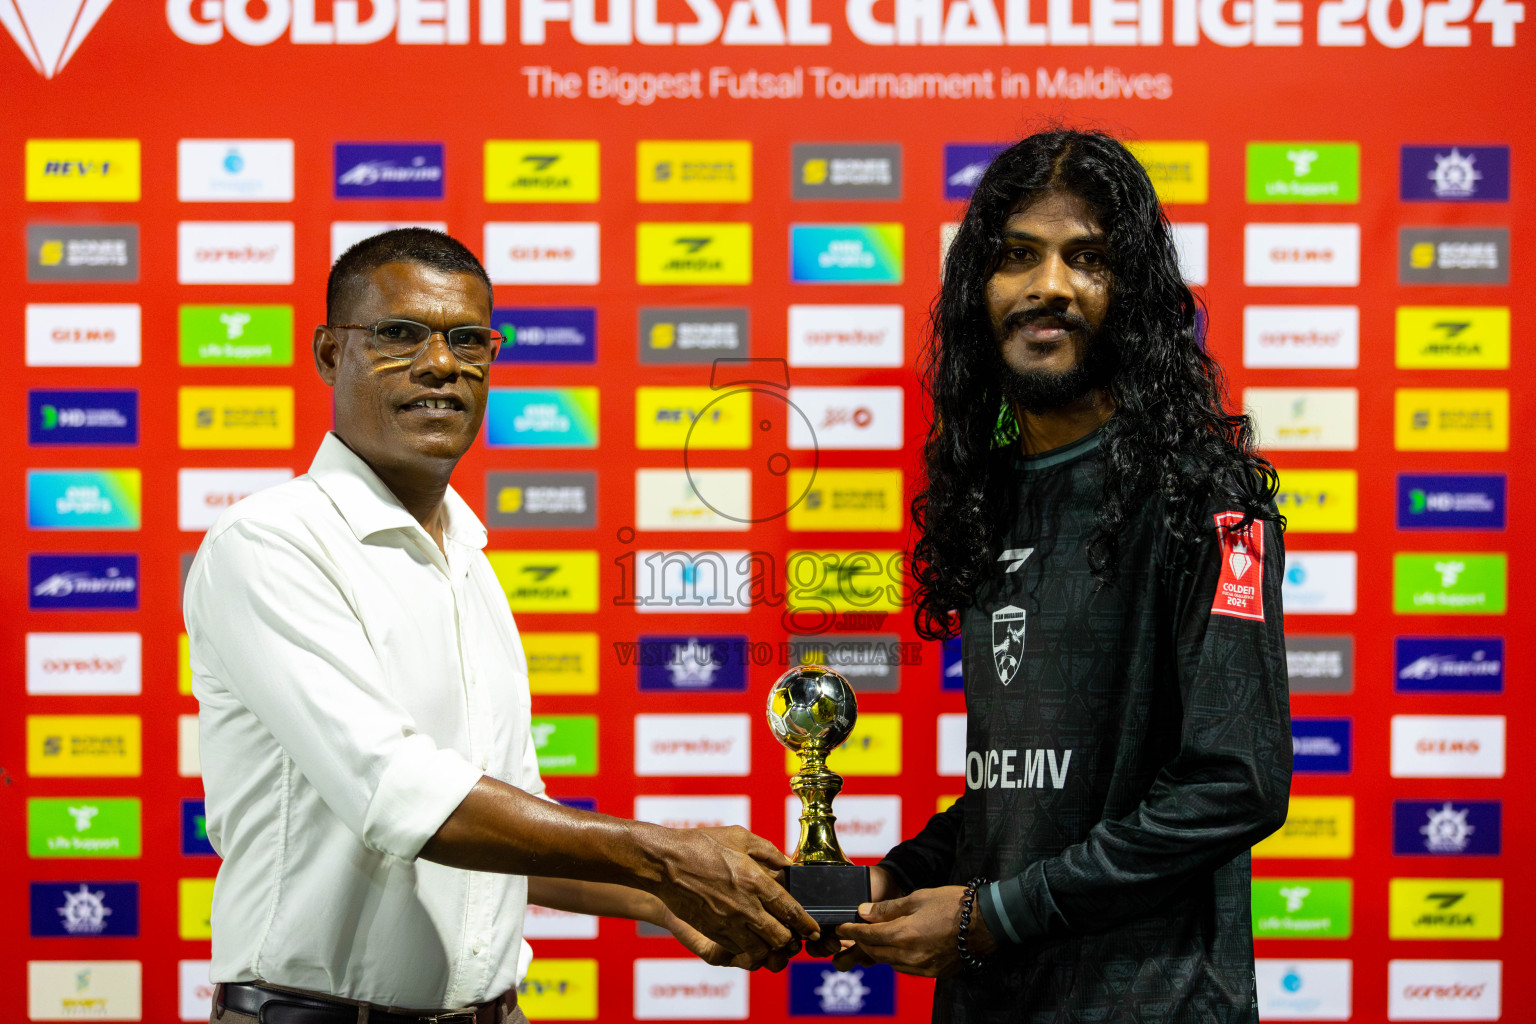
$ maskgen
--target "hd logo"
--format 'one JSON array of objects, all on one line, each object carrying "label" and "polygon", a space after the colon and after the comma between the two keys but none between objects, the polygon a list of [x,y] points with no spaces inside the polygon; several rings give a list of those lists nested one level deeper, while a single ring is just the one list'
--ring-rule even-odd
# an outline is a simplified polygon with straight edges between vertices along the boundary
[{"label": "hd logo", "polygon": [[752,283],[752,225],[745,223],[701,222],[685,223],[641,222],[637,227],[636,273],[639,284],[700,284],[743,285]]},{"label": "hd logo", "polygon": [[519,202],[590,203],[599,200],[599,142],[591,140],[488,140],[484,148],[484,195],[487,202],[515,203]]}]

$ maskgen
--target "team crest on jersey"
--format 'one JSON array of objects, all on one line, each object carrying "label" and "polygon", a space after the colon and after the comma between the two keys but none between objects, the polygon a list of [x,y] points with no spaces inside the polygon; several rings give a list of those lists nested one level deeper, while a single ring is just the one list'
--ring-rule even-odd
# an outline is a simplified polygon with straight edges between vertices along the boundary
[{"label": "team crest on jersey", "polygon": [[1212,613],[1260,621],[1264,620],[1262,587],[1264,538],[1262,527],[1255,529],[1230,530],[1225,528],[1241,521],[1244,516],[1238,512],[1225,512],[1214,515],[1222,554],[1221,571],[1213,601]]},{"label": "team crest on jersey", "polygon": [[999,680],[1004,686],[1008,686],[1016,675],[1021,664],[1024,651],[1025,625],[1026,614],[1024,609],[1010,605],[994,611],[992,615],[992,635],[994,663]]}]

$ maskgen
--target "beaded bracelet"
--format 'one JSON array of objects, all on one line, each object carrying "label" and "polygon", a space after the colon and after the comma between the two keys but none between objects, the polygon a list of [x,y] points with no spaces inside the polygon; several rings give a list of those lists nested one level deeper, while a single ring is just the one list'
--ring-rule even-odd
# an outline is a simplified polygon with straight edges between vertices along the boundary
[{"label": "beaded bracelet", "polygon": [[961,918],[957,941],[960,958],[967,969],[974,970],[984,967],[984,962],[970,953],[968,946],[968,932],[978,890],[987,881],[982,876],[976,876],[968,882],[963,894],[961,904]]}]

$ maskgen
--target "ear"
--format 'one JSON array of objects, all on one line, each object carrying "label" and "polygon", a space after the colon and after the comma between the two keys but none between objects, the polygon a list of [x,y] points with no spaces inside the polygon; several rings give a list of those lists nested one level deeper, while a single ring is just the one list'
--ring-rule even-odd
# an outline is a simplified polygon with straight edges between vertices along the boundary
[{"label": "ear", "polygon": [[312,347],[314,360],[318,373],[327,386],[334,386],[342,354],[340,341],[337,334],[324,325],[320,325],[315,328]]}]

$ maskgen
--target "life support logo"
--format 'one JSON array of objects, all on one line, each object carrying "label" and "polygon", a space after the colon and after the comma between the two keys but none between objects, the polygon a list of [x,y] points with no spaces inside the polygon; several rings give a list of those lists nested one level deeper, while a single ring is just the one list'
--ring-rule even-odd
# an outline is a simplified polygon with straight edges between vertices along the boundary
[{"label": "life support logo", "polygon": [[0,0],[0,21],[37,72],[49,80],[59,73],[74,55],[110,4],[112,0],[54,0],[48,3],[17,3],[13,0]]}]

